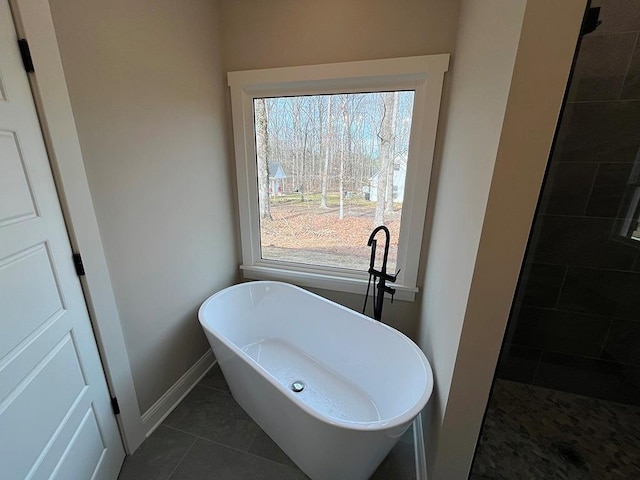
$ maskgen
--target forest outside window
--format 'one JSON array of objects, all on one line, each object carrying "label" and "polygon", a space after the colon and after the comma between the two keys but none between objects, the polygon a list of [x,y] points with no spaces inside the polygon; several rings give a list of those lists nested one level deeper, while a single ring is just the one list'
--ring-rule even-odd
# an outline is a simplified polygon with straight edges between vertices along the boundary
[{"label": "forest outside window", "polygon": [[448,64],[448,55],[429,56],[229,73],[231,90],[243,259],[241,267],[246,278],[283,280],[299,285],[359,293],[365,293],[370,254],[366,239],[377,225],[385,225],[392,231],[388,269],[400,272],[396,286],[398,299],[412,300],[417,290],[416,279],[443,76]]},{"label": "forest outside window", "polygon": [[384,224],[392,231],[388,262],[389,271],[395,271],[396,265],[414,97],[414,90],[387,92],[359,93],[261,98],[254,99],[254,119],[260,228],[260,257],[265,260],[367,271],[371,252],[365,241],[374,227]]}]

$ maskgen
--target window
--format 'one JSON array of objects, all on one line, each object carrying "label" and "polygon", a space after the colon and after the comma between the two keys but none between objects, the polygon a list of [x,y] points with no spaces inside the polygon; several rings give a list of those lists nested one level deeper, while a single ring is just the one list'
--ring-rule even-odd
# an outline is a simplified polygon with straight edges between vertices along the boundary
[{"label": "window", "polygon": [[358,293],[365,292],[370,254],[367,240],[375,225],[384,224],[392,231],[388,270],[400,272],[396,283],[397,299],[413,300],[416,291],[416,280],[443,77],[448,65],[449,55],[428,56],[228,73],[231,92],[242,245],[242,267],[245,278],[282,280],[301,285]]}]

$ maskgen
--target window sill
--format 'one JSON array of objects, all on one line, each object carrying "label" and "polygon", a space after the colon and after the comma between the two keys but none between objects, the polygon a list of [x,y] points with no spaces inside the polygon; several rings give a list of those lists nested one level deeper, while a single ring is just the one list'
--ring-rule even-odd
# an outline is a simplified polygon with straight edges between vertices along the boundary
[{"label": "window sill", "polygon": [[[320,273],[309,270],[297,270],[257,265],[241,265],[240,267],[245,278],[260,280],[276,280],[291,283],[299,286],[315,288],[359,294],[364,295],[367,289],[368,276],[366,277],[354,276],[352,277]],[[418,288],[399,284],[389,284],[397,290],[393,300],[398,300],[412,302],[415,300],[415,294],[419,291]]]}]

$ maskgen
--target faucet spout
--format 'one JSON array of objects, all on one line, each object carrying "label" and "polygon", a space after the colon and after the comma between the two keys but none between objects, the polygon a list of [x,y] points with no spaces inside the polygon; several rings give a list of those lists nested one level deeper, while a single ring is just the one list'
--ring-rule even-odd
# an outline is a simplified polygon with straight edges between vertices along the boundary
[{"label": "faucet spout", "polygon": [[378,232],[383,231],[385,235],[385,246],[382,266],[381,267],[381,272],[375,271],[378,273],[384,272],[386,275],[386,266],[390,242],[390,233],[387,227],[382,225],[375,228],[369,237],[367,245],[372,247],[370,266],[369,271],[373,270],[375,265],[375,254],[377,242],[375,238]]}]

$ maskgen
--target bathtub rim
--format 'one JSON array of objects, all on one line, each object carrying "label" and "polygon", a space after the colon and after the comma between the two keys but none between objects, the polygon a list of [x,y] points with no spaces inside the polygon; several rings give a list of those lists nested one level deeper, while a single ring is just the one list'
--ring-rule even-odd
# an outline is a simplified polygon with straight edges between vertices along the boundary
[{"label": "bathtub rim", "polygon": [[[289,283],[277,281],[251,281],[237,284],[225,288],[213,294],[203,302],[198,311],[198,319],[203,329],[213,335],[235,354],[251,365],[255,367],[264,378],[288,398],[310,415],[319,420],[337,427],[353,430],[372,431],[390,429],[405,424],[409,425],[425,407],[432,395],[434,383],[431,365],[422,350],[405,334],[392,327],[307,290]],[[398,336],[419,358],[425,371],[426,383],[422,393],[412,407],[397,415],[383,419],[367,422],[360,422],[340,419],[323,414],[296,398],[295,394],[275,379],[268,371],[234,343],[226,337],[208,326],[203,313],[208,304],[229,291],[244,287],[248,289],[248,285],[280,285],[297,290],[326,302],[330,303],[349,314],[353,314],[386,330],[391,334]]]}]

